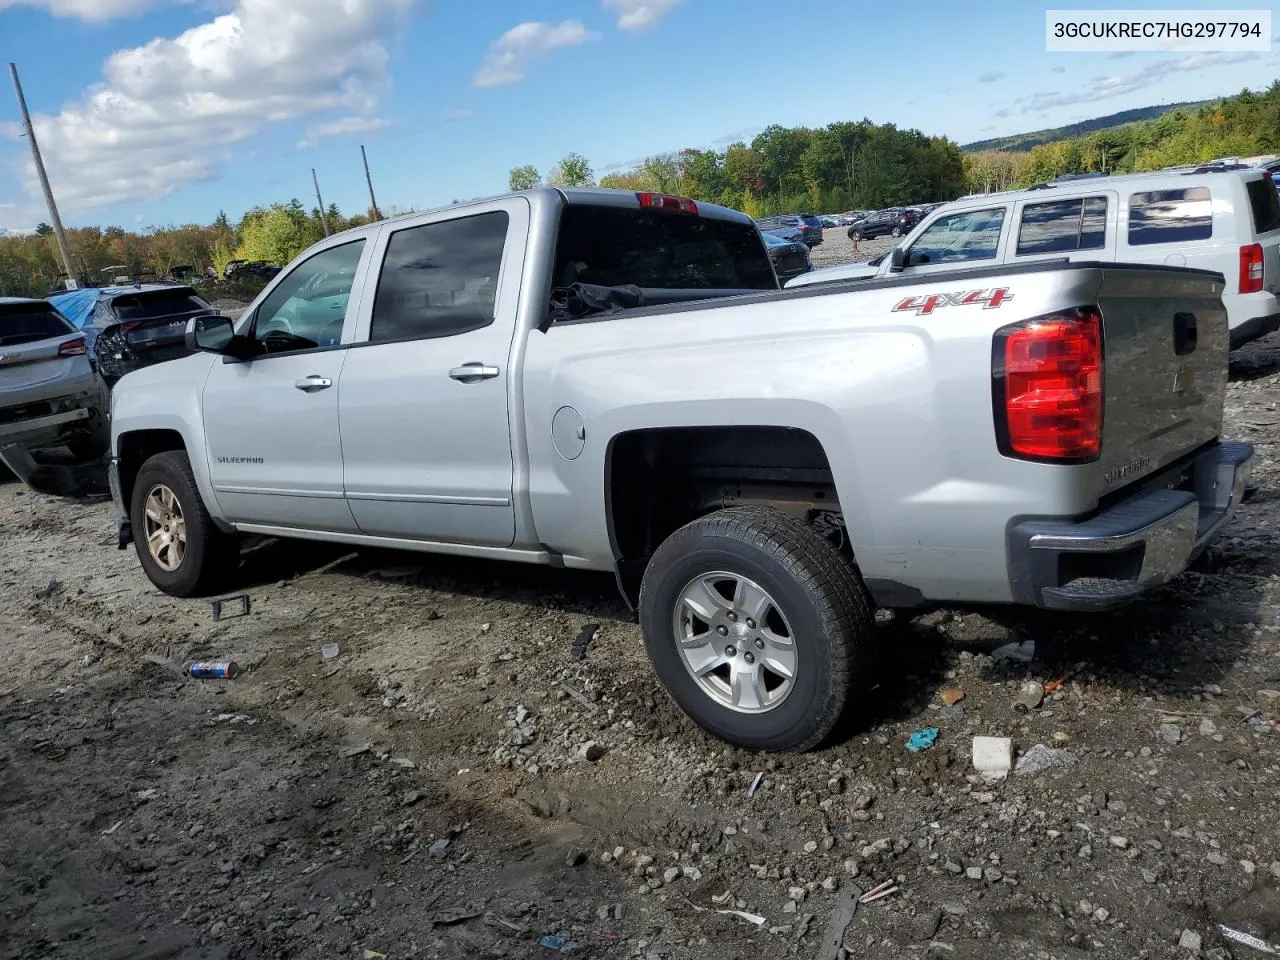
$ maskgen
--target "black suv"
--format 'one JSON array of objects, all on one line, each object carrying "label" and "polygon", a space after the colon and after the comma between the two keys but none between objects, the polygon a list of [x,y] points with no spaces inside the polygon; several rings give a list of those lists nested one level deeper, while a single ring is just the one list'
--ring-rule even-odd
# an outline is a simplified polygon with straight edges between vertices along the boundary
[{"label": "black suv", "polygon": [[794,238],[804,243],[812,249],[823,242],[823,226],[818,216],[811,214],[779,215],[769,217],[756,221],[760,230],[784,237],[788,239]]},{"label": "black suv", "polygon": [[889,208],[872,214],[849,228],[848,235],[851,239],[872,239],[887,235],[894,237],[899,237],[908,232],[920,222],[921,216],[918,211],[905,208]]}]

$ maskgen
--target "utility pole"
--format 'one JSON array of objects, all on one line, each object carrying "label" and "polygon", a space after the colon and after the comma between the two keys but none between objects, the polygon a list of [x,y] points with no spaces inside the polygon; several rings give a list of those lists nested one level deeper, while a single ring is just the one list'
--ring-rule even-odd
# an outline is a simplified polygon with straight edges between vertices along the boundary
[{"label": "utility pole", "polygon": [[325,209],[318,184],[318,180],[315,168],[312,168],[312,172],[314,188],[323,228],[326,237],[330,236],[330,230]]},{"label": "utility pole", "polygon": [[31,121],[15,63],[11,62],[9,66],[26,133],[29,140],[34,162],[43,191],[57,244],[67,278],[72,289],[78,285],[63,226],[55,202]]},{"label": "utility pole", "polygon": [[381,220],[382,216],[377,205],[375,197],[366,154],[365,146],[361,144],[361,152],[370,196],[371,206],[376,220]]}]

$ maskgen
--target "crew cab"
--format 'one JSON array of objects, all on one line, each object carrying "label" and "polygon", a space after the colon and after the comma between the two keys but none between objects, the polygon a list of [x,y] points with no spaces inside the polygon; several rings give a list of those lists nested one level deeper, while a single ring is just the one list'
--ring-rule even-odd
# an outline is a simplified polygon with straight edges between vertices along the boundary
[{"label": "crew cab", "polygon": [[193,355],[126,374],[113,391],[111,481],[122,549],[132,541],[148,578],[177,597],[214,591],[234,573],[240,535],[291,537],[612,572],[638,615],[654,668],[677,704],[714,735],[749,748],[801,750],[820,744],[874,678],[875,606],[911,607],[933,602],[1017,603],[1057,610],[1106,610],[1174,577],[1201,551],[1240,501],[1253,459],[1251,446],[1221,441],[1228,341],[1220,275],[1169,267],[1053,262],[780,291],[756,225],[742,213],[684,198],[613,190],[542,188],[359,227],[319,242],[274,278],[239,321],[199,316],[187,325]]},{"label": "crew cab", "polygon": [[1017,265],[1058,258],[1099,262],[1123,262],[1186,266],[1222,273],[1226,283],[1222,296],[1228,315],[1232,349],[1280,329],[1280,202],[1269,172],[1250,168],[1234,169],[1209,166],[1180,171],[1115,176],[1073,175],[1025,190],[967,197],[932,212],[890,254],[869,262],[829,267],[793,280],[788,286],[900,275],[917,277],[974,266]]}]

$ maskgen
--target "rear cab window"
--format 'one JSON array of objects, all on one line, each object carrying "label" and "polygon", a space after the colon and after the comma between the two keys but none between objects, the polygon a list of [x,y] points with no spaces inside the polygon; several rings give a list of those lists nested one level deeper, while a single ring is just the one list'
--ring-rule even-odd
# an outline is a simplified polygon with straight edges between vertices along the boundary
[{"label": "rear cab window", "polygon": [[1210,189],[1204,186],[1143,192],[1131,194],[1129,200],[1128,242],[1130,246],[1176,243],[1205,240],[1212,236],[1213,222]]},{"label": "rear cab window", "polygon": [[1255,233],[1261,234],[1280,229],[1280,196],[1274,183],[1269,177],[1251,181],[1246,184],[1253,220]]},{"label": "rear cab window", "polygon": [[36,302],[32,303],[0,304],[0,347],[21,345],[66,335],[76,332],[74,328],[51,304]]},{"label": "rear cab window", "polygon": [[1108,201],[1105,195],[1025,204],[1022,209],[1016,248],[1016,256],[1030,256],[1091,249],[1102,249],[1105,245]]},{"label": "rear cab window", "polygon": [[756,224],[707,216],[637,208],[569,204],[562,212],[551,287],[567,287],[575,283],[671,290],[777,290],[777,280]]}]

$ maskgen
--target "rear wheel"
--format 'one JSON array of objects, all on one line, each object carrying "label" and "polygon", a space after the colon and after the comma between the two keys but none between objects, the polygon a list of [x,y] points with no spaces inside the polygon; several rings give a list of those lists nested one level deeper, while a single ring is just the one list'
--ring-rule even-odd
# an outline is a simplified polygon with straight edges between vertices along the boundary
[{"label": "rear wheel", "polygon": [[130,514],[136,550],[147,577],[163,592],[180,597],[213,593],[228,580],[238,564],[238,539],[217,528],[203,504],[185,451],[168,451],[152,457],[143,465],[134,482]]},{"label": "rear wheel", "polygon": [[895,238],[901,237],[903,232],[900,226],[895,225],[891,231],[891,236]]},{"label": "rear wheel", "polygon": [[816,746],[831,733],[856,692],[867,684],[875,627],[868,596],[856,573],[823,538],[801,521],[767,508],[745,507],[722,510],[685,525],[659,547],[645,572],[640,595],[640,615],[647,651],[667,692],[690,718],[721,740],[750,749],[802,751]]}]

